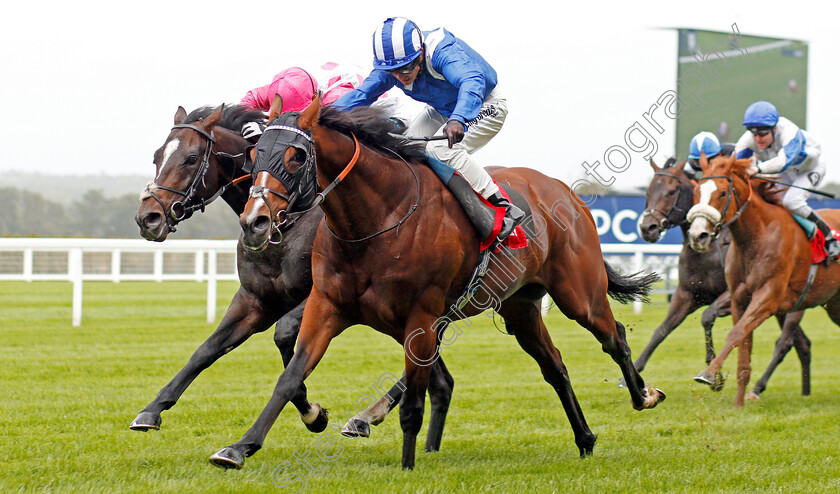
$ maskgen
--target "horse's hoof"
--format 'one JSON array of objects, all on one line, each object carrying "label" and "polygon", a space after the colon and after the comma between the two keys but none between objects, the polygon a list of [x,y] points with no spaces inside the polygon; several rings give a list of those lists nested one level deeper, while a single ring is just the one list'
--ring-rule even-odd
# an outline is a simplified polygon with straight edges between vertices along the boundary
[{"label": "horse's hoof", "polygon": [[620,378],[618,382],[617,387],[621,388],[625,388],[627,387],[625,379],[623,378],[624,377]]},{"label": "horse's hoof", "polygon": [[305,426],[310,432],[317,433],[323,432],[326,428],[328,424],[329,420],[328,415],[328,410],[322,407],[317,403],[312,405],[318,406],[319,412],[315,420],[309,423],[304,422]]},{"label": "horse's hoof", "polygon": [[706,370],[702,370],[698,375],[694,377],[694,380],[699,383],[708,385],[712,390],[717,392],[722,390],[724,386],[724,379],[720,373],[713,374]]},{"label": "horse's hoof", "polygon": [[597,439],[597,435],[589,433],[582,441],[578,443],[580,454],[580,458],[583,459],[593,455],[594,451],[594,447],[596,443]]},{"label": "horse's hoof", "polygon": [[751,401],[758,401],[761,399],[760,398],[759,394],[755,393],[754,391],[750,391],[745,395],[745,399]]},{"label": "horse's hoof", "polygon": [[645,395],[643,403],[639,406],[634,405],[634,409],[640,411],[646,409],[650,409],[655,408],[658,404],[666,399],[665,393],[661,390],[657,388],[650,387],[645,390]]},{"label": "horse's hoof", "polygon": [[158,430],[160,429],[161,422],[161,418],[160,414],[144,411],[137,416],[129,426],[131,430],[141,431],[145,432],[151,429]]},{"label": "horse's hoof", "polygon": [[351,418],[344,426],[341,430],[341,434],[348,437],[370,437],[370,425],[366,422],[357,418]]},{"label": "horse's hoof", "polygon": [[666,395],[661,389],[657,388],[653,388],[653,389],[659,396],[657,401],[656,404],[658,404],[666,400],[667,396]]},{"label": "horse's hoof", "polygon": [[209,460],[213,465],[223,469],[241,469],[244,463],[244,455],[238,451],[230,447],[226,447],[218,452],[210,456]]}]

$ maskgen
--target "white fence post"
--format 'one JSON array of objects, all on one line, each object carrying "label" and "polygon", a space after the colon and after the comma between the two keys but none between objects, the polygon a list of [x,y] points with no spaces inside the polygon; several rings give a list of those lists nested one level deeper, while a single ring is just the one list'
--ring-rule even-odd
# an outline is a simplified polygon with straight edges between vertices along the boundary
[{"label": "white fence post", "polygon": [[121,265],[121,253],[120,249],[114,249],[111,254],[111,276],[112,282],[116,283],[120,283]]},{"label": "white fence post", "polygon": [[33,280],[33,249],[29,248],[23,250],[23,276],[25,281],[30,282]]},{"label": "white fence post", "polygon": [[163,250],[156,250],[153,255],[153,272],[155,281],[162,282],[163,280]]},{"label": "white fence post", "polygon": [[215,320],[216,305],[217,293],[217,269],[216,265],[217,253],[215,249],[211,249],[207,251],[208,257],[207,282],[208,287],[207,294],[207,322],[212,324]]},{"label": "white fence post", "polygon": [[82,286],[83,282],[82,278],[83,270],[83,257],[81,248],[72,248],[68,254],[68,265],[69,276],[73,286],[72,317],[72,326],[76,327],[81,325],[82,311],[82,299],[83,293]]},{"label": "white fence post", "polygon": [[194,266],[195,280],[197,282],[201,282],[204,278],[204,250],[202,249],[195,252],[195,262]]}]

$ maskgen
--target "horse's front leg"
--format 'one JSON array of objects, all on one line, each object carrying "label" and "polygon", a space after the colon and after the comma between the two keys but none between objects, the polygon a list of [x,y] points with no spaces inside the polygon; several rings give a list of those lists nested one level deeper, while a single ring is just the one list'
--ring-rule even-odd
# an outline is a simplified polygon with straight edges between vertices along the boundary
[{"label": "horse's front leg", "polygon": [[422,425],[426,392],[432,367],[438,357],[438,341],[435,331],[435,317],[426,314],[415,317],[409,318],[404,345],[406,371],[405,369],[406,387],[400,403],[400,421],[403,432],[403,441],[402,464],[403,469],[413,469],[415,463],[416,439]]},{"label": "horse's front leg", "polygon": [[777,295],[779,288],[772,285],[767,284],[752,294],[752,299],[745,308],[743,302],[733,296],[732,307],[733,327],[728,334],[725,342],[719,354],[710,362],[708,366],[695,377],[695,381],[714,387],[723,387],[723,378],[721,372],[723,364],[730,353],[735,347],[740,345],[749,334],[763,322],[777,311],[778,306]]},{"label": "horse's front leg", "polygon": [[213,333],[193,354],[187,363],[168,384],[161,389],[155,399],[144,408],[133,421],[129,427],[134,430],[145,431],[152,429],[159,430],[161,422],[161,412],[174,406],[180,397],[197,376],[221,357],[237,347],[252,335],[265,330],[276,320],[277,315],[276,311],[269,311],[251,294],[240,287],[218,327]]},{"label": "horse's front leg", "polygon": [[743,407],[747,385],[749,381],[751,373],[751,356],[753,344],[753,333],[749,332],[743,339],[739,346],[737,385],[736,398],[735,407]]},{"label": "horse's front leg", "polygon": [[[294,347],[299,333],[303,312],[305,308],[306,299],[296,307],[284,315],[276,324],[274,339],[276,345],[281,354],[284,363],[284,367],[288,365],[294,354]],[[308,402],[306,385],[301,383],[300,388],[291,401],[298,411],[305,426],[312,432],[319,433],[325,430],[328,424],[328,411],[319,404]]]},{"label": "horse's front leg", "polygon": [[252,455],[262,447],[266,436],[282,410],[299,389],[305,379],[318,363],[324,354],[331,340],[349,326],[347,319],[343,318],[335,306],[325,298],[313,294],[308,299],[304,313],[296,352],[278,380],[271,398],[255,423],[238,442],[221,450],[210,457],[211,463],[222,468],[241,468],[244,463],[244,458]]}]

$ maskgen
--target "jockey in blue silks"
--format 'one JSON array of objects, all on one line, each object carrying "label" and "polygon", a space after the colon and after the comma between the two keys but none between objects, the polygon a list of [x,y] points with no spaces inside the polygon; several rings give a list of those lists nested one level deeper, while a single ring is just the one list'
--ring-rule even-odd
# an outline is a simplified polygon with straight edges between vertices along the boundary
[{"label": "jockey in blue silks", "polygon": [[412,98],[430,106],[407,127],[406,134],[412,136],[445,135],[447,140],[429,141],[426,150],[429,155],[446,163],[460,173],[475,191],[495,206],[505,208],[506,213],[498,241],[505,239],[525,217],[524,212],[507,200],[486,171],[471,155],[490,141],[501,130],[508,111],[506,100],[498,88],[496,71],[472,48],[443,28],[423,32],[410,20],[399,17],[386,19],[373,35],[374,69],[358,88],[346,94],[334,103],[333,107],[341,110],[370,105],[383,93],[395,86]]},{"label": "jockey in blue silks", "polygon": [[[813,136],[789,120],[780,116],[774,105],[766,101],[757,101],[746,109],[743,125],[748,129],[738,141],[735,150],[738,159],[754,157],[755,161],[754,173],[763,174],[778,174],[781,180],[798,187],[811,188],[817,187],[825,175],[825,164],[819,161],[821,151],[820,144]],[[834,237],[831,229],[825,222],[806,202],[811,193],[800,188],[790,187],[781,200],[785,207],[793,213],[813,221],[826,238],[825,246],[830,260],[837,260],[840,255],[840,243]]]}]

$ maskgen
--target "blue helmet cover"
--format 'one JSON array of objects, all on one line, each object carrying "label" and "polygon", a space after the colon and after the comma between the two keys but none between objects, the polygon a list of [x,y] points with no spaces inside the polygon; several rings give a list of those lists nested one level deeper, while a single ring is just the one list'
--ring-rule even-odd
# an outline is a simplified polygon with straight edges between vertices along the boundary
[{"label": "blue helmet cover", "polygon": [[373,34],[373,47],[374,57],[373,64],[376,69],[393,70],[409,64],[420,55],[422,48],[422,33],[415,23],[402,17],[388,18]]},{"label": "blue helmet cover", "polygon": [[692,138],[690,144],[688,157],[691,159],[699,159],[701,152],[704,152],[707,158],[710,158],[719,154],[722,150],[722,146],[718,138],[712,132],[701,132]]},{"label": "blue helmet cover", "polygon": [[745,112],[743,126],[748,127],[773,127],[778,123],[779,117],[779,112],[773,104],[766,101],[757,101],[749,106]]}]

